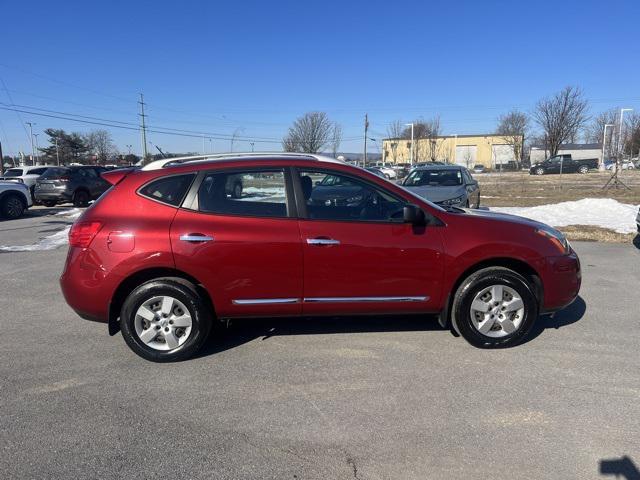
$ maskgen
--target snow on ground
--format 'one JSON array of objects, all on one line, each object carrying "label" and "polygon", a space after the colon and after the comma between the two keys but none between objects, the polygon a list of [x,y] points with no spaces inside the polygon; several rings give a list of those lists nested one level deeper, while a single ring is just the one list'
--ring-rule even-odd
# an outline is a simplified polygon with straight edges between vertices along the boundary
[{"label": "snow on ground", "polygon": [[52,250],[67,244],[68,240],[68,233],[70,229],[70,225],[64,229],[54,233],[41,239],[36,243],[28,245],[0,246],[0,251],[10,252],[41,251]]},{"label": "snow on ground", "polygon": [[[43,237],[36,243],[25,245],[14,245],[8,246],[0,245],[0,252],[12,252],[35,251],[43,251],[55,249],[68,243],[68,234],[71,226],[67,226],[67,227],[50,235]],[[63,211],[55,214],[55,216],[62,216],[67,219],[71,220],[75,220],[82,214],[84,210],[77,208]]]},{"label": "snow on ground", "polygon": [[70,219],[74,220],[78,218],[83,212],[85,210],[78,208],[72,208],[74,209],[66,210],[62,211],[55,214],[57,216],[64,216]]},{"label": "snow on ground", "polygon": [[624,204],[609,198],[586,198],[576,201],[572,201],[529,207],[490,207],[491,211],[501,212],[521,216],[545,223],[555,227],[560,227],[572,225],[586,225],[610,229],[620,233],[635,233],[637,228],[635,221],[638,210],[638,205]]}]

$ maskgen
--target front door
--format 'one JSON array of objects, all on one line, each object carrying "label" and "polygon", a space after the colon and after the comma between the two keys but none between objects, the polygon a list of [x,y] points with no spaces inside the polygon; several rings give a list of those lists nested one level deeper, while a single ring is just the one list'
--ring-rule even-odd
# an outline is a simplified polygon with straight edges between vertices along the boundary
[{"label": "front door", "polygon": [[307,211],[301,213],[300,232],[304,254],[304,282],[303,313],[308,314],[330,314],[408,312],[423,312],[436,311],[440,299],[443,268],[441,226],[415,227],[402,221],[402,212],[406,201],[372,183],[339,172],[321,169],[301,171],[296,175],[304,201],[298,204]]},{"label": "front door", "polygon": [[272,169],[216,171],[199,176],[197,195],[187,207],[178,211],[171,227],[171,241],[177,269],[187,272],[203,284],[210,294],[218,317],[265,315],[293,315],[301,313],[302,281],[302,253],[297,219],[291,193],[288,188],[284,169]]}]

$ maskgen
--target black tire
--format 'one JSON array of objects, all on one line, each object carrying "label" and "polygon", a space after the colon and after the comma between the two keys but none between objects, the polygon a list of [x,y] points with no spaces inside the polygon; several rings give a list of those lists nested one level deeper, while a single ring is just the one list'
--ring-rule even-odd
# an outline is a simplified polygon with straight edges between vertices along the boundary
[{"label": "black tire", "polygon": [[535,174],[538,175],[544,175],[545,173],[545,172],[544,168],[536,168],[535,170]]},{"label": "black tire", "polygon": [[578,172],[581,174],[587,174],[589,173],[589,169],[588,166],[584,165],[583,165],[578,168]]},{"label": "black tire", "polygon": [[[122,307],[120,317],[120,326],[124,340],[134,353],[147,360],[155,362],[170,362],[188,359],[198,351],[206,341],[211,329],[213,314],[211,310],[194,289],[177,280],[165,278],[160,278],[145,283],[134,289],[126,299]],[[186,341],[181,345],[171,350],[157,350],[145,344],[136,333],[135,323],[136,313],[143,303],[157,296],[170,296],[180,301],[187,309],[192,321],[190,334]]]},{"label": "black tire", "polygon": [[56,202],[54,201],[49,200],[41,202],[47,207],[54,207],[56,204]]},{"label": "black tire", "polygon": [[18,195],[13,195],[11,194],[4,197],[0,201],[0,216],[1,216],[7,219],[16,219],[22,216],[26,208],[23,198],[22,200]]},{"label": "black tire", "polygon": [[89,204],[90,197],[89,193],[85,190],[78,190],[74,193],[73,198],[73,203],[74,207],[85,207]]},{"label": "black tire", "polygon": [[[501,267],[490,267],[478,271],[471,275],[462,282],[454,296],[451,316],[454,328],[462,336],[472,345],[479,348],[504,348],[516,345],[522,341],[529,333],[538,316],[538,301],[528,281],[521,275],[509,269]],[[523,317],[517,329],[513,332],[500,337],[490,337],[480,332],[474,325],[475,320],[471,313],[471,305],[475,297],[483,290],[493,285],[500,285],[509,287],[517,292],[523,303]]]},{"label": "black tire", "polygon": [[235,182],[233,187],[232,196],[232,197],[237,199],[241,198],[243,189],[242,183],[240,182]]}]

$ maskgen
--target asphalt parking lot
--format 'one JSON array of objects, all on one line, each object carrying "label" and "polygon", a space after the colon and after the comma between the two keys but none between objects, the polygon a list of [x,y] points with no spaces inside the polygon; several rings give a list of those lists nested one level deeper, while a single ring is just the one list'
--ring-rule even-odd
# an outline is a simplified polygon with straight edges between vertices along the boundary
[{"label": "asphalt parking lot", "polygon": [[[119,335],[108,337],[106,326],[81,320],[64,303],[57,281],[66,253],[66,247],[46,251],[0,252],[0,404],[0,478],[173,478],[276,479],[611,478],[637,478],[640,459],[640,330],[637,289],[640,278],[640,251],[629,244],[575,243],[582,260],[584,284],[579,300],[553,318],[543,318],[529,342],[508,350],[480,351],[439,328],[433,318],[380,318],[256,320],[235,323],[210,342],[201,356],[183,363],[161,365],[147,362],[131,353]],[[71,220],[55,210],[35,210],[25,219],[0,223],[0,245],[28,245],[65,227]]]}]

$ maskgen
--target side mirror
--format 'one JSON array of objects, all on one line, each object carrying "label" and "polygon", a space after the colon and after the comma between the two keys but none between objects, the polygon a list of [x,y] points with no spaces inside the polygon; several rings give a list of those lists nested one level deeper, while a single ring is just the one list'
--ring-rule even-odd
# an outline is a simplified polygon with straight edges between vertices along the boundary
[{"label": "side mirror", "polygon": [[319,186],[321,183],[321,181],[315,181],[315,186]]},{"label": "side mirror", "polygon": [[403,221],[406,223],[410,223],[413,225],[424,225],[426,222],[426,218],[424,213],[417,205],[409,204],[403,207]]}]

